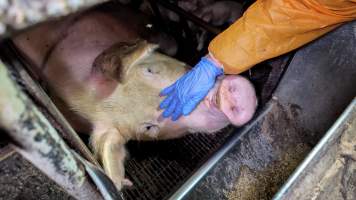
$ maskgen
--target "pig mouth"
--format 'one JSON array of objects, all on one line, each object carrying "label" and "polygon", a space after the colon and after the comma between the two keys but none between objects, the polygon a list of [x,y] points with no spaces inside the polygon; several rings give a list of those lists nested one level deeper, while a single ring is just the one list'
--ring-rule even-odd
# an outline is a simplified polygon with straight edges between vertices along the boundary
[{"label": "pig mouth", "polygon": [[[210,110],[219,112],[223,113],[220,109],[220,98],[219,91],[220,87],[219,86],[218,89],[214,91],[212,95],[205,100],[207,106]],[[218,85],[220,86],[220,84]]]},{"label": "pig mouth", "polygon": [[236,126],[240,126],[244,124],[249,121],[252,117],[254,113],[257,106],[257,102],[255,92],[253,87],[251,83],[246,79],[240,76],[234,75],[230,75],[219,77],[213,89],[209,93],[205,100],[205,104],[208,108],[212,112],[219,116],[224,115],[228,120],[232,124]]}]

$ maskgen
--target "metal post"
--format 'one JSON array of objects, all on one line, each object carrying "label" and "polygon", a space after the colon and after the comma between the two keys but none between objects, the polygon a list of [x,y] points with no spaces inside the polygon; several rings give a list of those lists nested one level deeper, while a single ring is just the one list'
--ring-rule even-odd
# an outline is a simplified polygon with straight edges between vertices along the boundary
[{"label": "metal post", "polygon": [[4,129],[16,143],[18,152],[40,169],[49,177],[66,190],[69,194],[78,199],[102,199],[101,195],[93,186],[85,175],[85,171],[83,167],[79,165],[67,146],[54,128],[28,97],[10,77],[9,71],[1,61],[0,64],[0,127]]}]

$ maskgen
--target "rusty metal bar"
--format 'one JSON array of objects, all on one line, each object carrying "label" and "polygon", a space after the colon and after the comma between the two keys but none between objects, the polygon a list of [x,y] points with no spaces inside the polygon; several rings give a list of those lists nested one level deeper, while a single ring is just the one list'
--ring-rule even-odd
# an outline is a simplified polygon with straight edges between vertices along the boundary
[{"label": "rusty metal bar", "polygon": [[64,117],[58,110],[51,100],[37,82],[35,82],[36,78],[35,75],[39,76],[40,72],[36,74],[30,72],[35,68],[31,68],[31,64],[16,47],[10,39],[5,39],[1,44],[0,57],[6,65],[7,64],[13,66],[18,73],[25,86],[32,98],[34,98],[35,102],[47,109],[45,115],[54,119],[55,123],[53,124],[57,130],[70,146],[72,148],[76,150],[82,156],[89,161],[98,167],[100,166],[89,150],[79,137],[75,131],[71,127]]},{"label": "rusty metal bar", "polygon": [[102,199],[101,195],[89,181],[85,174],[83,167],[78,164],[68,147],[63,141],[56,130],[52,127],[50,123],[27,96],[12,79],[9,71],[1,61],[0,63],[0,127],[5,130],[16,143],[16,150],[37,167],[43,171],[49,177],[66,190],[72,196],[79,199]]}]

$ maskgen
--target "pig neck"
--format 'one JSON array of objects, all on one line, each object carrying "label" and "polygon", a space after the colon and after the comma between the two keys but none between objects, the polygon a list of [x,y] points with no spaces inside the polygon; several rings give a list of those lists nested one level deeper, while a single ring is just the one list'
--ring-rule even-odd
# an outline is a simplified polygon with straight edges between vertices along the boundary
[{"label": "pig neck", "polygon": [[132,139],[131,131],[129,126],[124,124],[130,124],[124,120],[120,123],[115,116],[118,116],[118,113],[121,113],[120,110],[125,110],[117,105],[113,106],[111,101],[115,101],[115,97],[118,89],[113,92],[112,95],[104,99],[99,99],[94,96],[95,91],[88,89],[84,89],[75,92],[71,95],[67,95],[67,101],[69,109],[73,110],[77,113],[82,117],[88,120],[90,124],[94,127],[95,132],[98,128],[102,133],[104,129],[109,129],[113,128],[117,129],[121,136],[127,140]]}]

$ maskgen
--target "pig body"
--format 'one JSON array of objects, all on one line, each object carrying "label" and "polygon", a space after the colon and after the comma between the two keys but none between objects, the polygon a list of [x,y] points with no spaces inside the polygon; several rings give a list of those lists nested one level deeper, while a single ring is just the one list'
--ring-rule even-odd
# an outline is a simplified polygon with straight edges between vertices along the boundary
[{"label": "pig body", "polygon": [[[241,17],[243,13],[243,4],[235,1],[227,0],[222,1],[212,0],[177,0],[176,5],[186,11],[200,18],[211,25],[220,27],[223,26],[227,26],[231,24]],[[193,23],[188,20],[188,24],[190,28],[195,34],[197,45],[196,49],[200,52],[206,44],[208,37],[208,32],[200,28]],[[175,22],[177,22],[180,20],[180,16],[174,12],[158,4],[158,7],[161,15],[165,18]],[[140,10],[146,13],[151,13],[152,11],[151,7],[148,1],[143,1],[140,6]],[[130,0],[123,0],[120,2],[127,4],[131,2]],[[174,55],[173,53],[168,55]]]},{"label": "pig body", "polygon": [[240,126],[252,118],[257,104],[254,89],[249,81],[239,76],[220,77],[215,86],[208,95],[189,116],[180,118],[177,122],[161,118],[161,111],[157,110],[159,103],[163,98],[158,96],[160,90],[169,85],[186,72],[187,68],[184,63],[155,51],[159,45],[147,42],[143,38],[151,38],[146,32],[147,17],[119,5],[108,4],[59,20],[42,24],[27,31],[12,39],[27,58],[45,77],[56,104],[74,126],[77,131],[90,124],[91,136],[91,146],[107,173],[119,189],[125,184],[129,183],[124,177],[124,166],[125,150],[124,145],[128,140],[167,139],[180,137],[188,133],[202,132],[211,133],[219,131],[230,123]]},{"label": "pig body", "polygon": [[205,21],[215,26],[221,26],[227,24],[229,25],[236,21],[236,20],[242,16],[243,12],[243,5],[239,3],[232,1],[218,1],[211,4],[205,6],[198,11],[197,15]]}]

